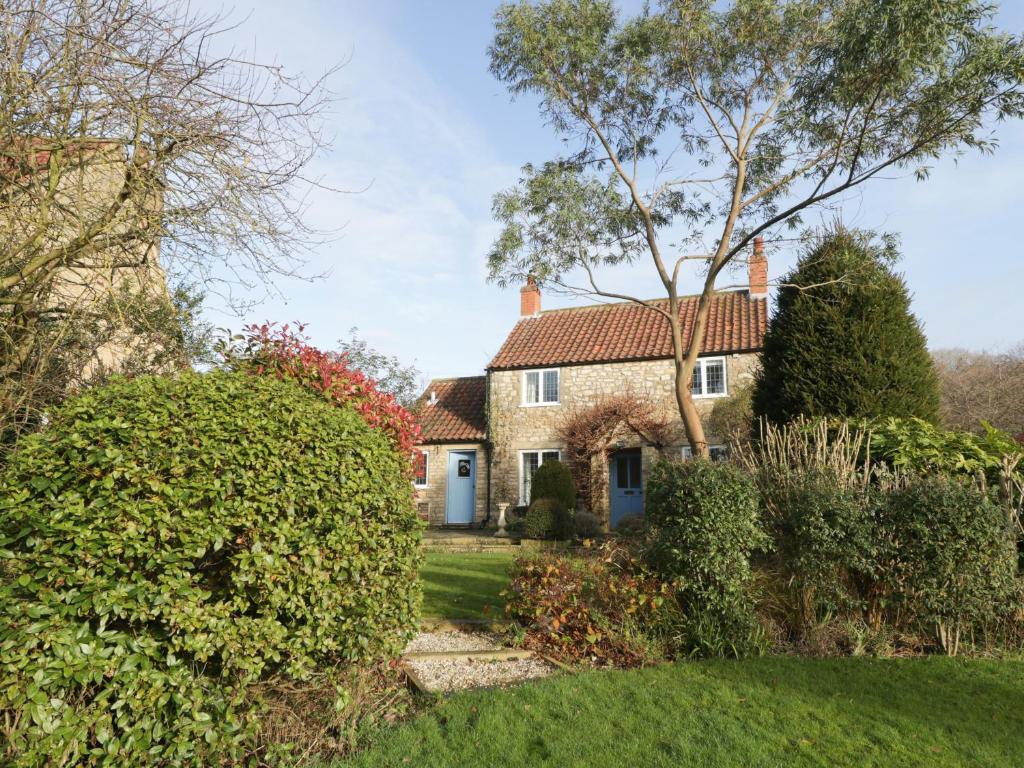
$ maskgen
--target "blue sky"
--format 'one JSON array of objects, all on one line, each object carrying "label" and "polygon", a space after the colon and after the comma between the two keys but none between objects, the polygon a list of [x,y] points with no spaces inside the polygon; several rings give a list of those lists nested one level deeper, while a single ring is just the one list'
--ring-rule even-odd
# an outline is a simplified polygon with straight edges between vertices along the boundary
[{"label": "blue sky", "polygon": [[[529,100],[512,101],[486,69],[495,3],[488,0],[362,0],[242,0],[228,12],[244,23],[231,34],[232,40],[260,60],[276,60],[290,70],[316,75],[338,61],[347,62],[330,84],[338,99],[328,119],[334,146],[312,171],[331,185],[361,192],[354,194],[317,193],[310,202],[313,222],[325,228],[341,228],[337,238],[316,250],[307,267],[308,274],[330,273],[313,281],[275,279],[276,292],[242,318],[221,312],[216,297],[210,297],[209,320],[219,326],[238,328],[243,321],[304,320],[316,344],[329,349],[355,325],[373,347],[415,364],[429,377],[479,374],[518,317],[518,291],[487,284],[485,256],[498,228],[490,216],[491,195],[515,182],[522,164],[551,158],[561,146]],[[843,202],[846,224],[900,234],[905,275],[931,346],[1000,350],[1024,339],[1024,230],[1019,224],[1024,215],[1024,124],[1014,123],[996,127],[1001,146],[994,156],[969,155],[940,163],[924,184],[909,178],[876,181]],[[647,266],[641,265],[613,274],[614,283],[649,297],[660,294]],[[1004,1],[999,26],[1017,33],[1024,29],[1024,3]],[[775,279],[793,264],[796,252],[773,252],[769,274]],[[585,302],[545,295],[544,308]],[[220,3],[193,2],[193,7],[223,8]],[[686,288],[699,287],[695,276]]]}]

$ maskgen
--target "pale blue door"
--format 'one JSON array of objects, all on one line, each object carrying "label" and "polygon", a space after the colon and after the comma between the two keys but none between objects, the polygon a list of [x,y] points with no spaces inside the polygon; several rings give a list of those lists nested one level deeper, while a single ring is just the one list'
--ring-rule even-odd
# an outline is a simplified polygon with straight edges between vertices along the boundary
[{"label": "pale blue door", "polygon": [[610,464],[610,527],[613,529],[617,527],[619,520],[628,515],[642,514],[644,510],[642,480],[642,462],[641,453],[639,449],[615,452],[611,457]]},{"label": "pale blue door", "polygon": [[446,524],[469,524],[473,522],[474,516],[476,480],[476,451],[449,451],[448,458],[447,491],[446,500]]}]

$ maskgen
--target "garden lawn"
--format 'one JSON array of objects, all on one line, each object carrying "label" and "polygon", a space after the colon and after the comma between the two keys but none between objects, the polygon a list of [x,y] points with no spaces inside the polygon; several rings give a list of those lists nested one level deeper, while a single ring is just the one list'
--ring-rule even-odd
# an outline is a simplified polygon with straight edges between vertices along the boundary
[{"label": "garden lawn", "polygon": [[444,553],[428,552],[425,557],[425,562],[421,572],[424,591],[423,618],[465,619],[501,619],[504,615],[504,599],[499,595],[508,585],[508,570],[514,559],[513,553],[496,552],[476,553]]},{"label": "garden lawn", "polygon": [[374,747],[340,766],[602,766],[700,766],[705,768],[761,766],[919,766],[1015,768],[1024,764],[1024,662],[928,658],[897,660],[772,658],[748,660],[687,662],[624,672],[590,672],[499,691],[477,691],[454,695],[411,722],[374,735]]}]

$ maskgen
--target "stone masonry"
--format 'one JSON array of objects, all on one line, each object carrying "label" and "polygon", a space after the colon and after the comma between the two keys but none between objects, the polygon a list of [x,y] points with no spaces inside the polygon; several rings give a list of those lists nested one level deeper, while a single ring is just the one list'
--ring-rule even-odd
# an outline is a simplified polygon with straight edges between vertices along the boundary
[{"label": "stone masonry", "polygon": [[487,487],[488,473],[487,458],[484,443],[445,443],[421,445],[419,449],[428,454],[427,486],[415,490],[416,504],[421,513],[431,526],[445,526],[448,455],[449,451],[464,450],[476,450],[476,495],[474,513],[474,523],[479,524],[485,520],[487,508]]},{"label": "stone masonry", "polygon": [[[565,457],[566,446],[557,438],[558,425],[573,411],[591,406],[604,396],[630,392],[650,400],[665,416],[671,424],[671,442],[663,449],[666,455],[678,458],[687,442],[676,406],[673,391],[673,361],[668,359],[565,366],[560,367],[560,403],[548,405],[523,405],[524,370],[499,370],[490,372],[488,378],[488,408],[489,432],[493,448],[491,468],[492,506],[504,501],[514,507],[520,503],[520,452],[528,450],[560,450]],[[726,362],[727,397],[738,386],[751,380],[757,361],[757,354],[722,354]],[[594,513],[608,521],[607,461],[602,461],[594,477]],[[621,437],[621,448],[642,448],[644,479],[659,453],[654,447],[640,444],[638,436],[625,429]],[[703,418],[707,416],[720,396],[696,398],[697,406]],[[708,435],[709,441],[714,446],[717,436]]]}]

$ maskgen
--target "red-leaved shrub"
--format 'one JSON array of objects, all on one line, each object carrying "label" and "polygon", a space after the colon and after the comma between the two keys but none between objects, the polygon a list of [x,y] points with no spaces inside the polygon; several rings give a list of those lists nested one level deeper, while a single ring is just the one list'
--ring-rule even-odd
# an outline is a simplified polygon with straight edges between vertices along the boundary
[{"label": "red-leaved shrub", "polygon": [[513,568],[506,609],[509,616],[519,622],[526,630],[525,646],[564,662],[617,667],[633,667],[662,660],[670,654],[672,628],[675,612],[671,589],[647,572],[634,551],[617,543],[609,542],[593,552],[580,555],[545,555],[518,558]]},{"label": "red-leaved shrub", "polygon": [[323,351],[309,344],[309,338],[304,335],[304,324],[280,325],[274,323],[246,326],[241,334],[222,350],[225,365],[232,370],[241,370],[257,375],[270,375],[293,381],[322,395],[335,404],[350,403],[372,428],[378,428],[386,433],[403,456],[410,457],[420,437],[420,428],[412,414],[390,395],[379,390],[375,381],[351,366],[346,355]]}]

